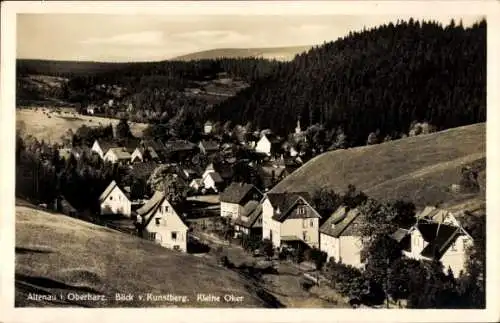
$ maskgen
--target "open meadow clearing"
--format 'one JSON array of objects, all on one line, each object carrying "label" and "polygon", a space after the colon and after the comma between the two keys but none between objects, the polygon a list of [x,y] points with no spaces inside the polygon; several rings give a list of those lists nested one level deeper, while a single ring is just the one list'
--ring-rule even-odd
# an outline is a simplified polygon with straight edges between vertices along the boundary
[{"label": "open meadow clearing", "polygon": [[[107,118],[77,114],[74,109],[62,108],[60,113],[53,109],[43,108],[27,108],[25,109],[16,109],[16,125],[17,129],[23,129],[25,133],[33,136],[40,140],[44,140],[52,143],[61,141],[61,136],[69,129],[75,131],[84,124],[90,127],[105,126],[111,123],[114,127],[120,120]],[[144,130],[148,124],[129,122],[131,130],[134,136],[141,137]]]}]

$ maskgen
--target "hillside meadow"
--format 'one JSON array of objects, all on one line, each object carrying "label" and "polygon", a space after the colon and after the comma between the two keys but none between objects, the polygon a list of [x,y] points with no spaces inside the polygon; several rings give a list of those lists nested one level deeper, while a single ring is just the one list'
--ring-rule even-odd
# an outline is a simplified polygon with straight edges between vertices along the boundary
[{"label": "hillside meadow", "polygon": [[[16,110],[16,128],[21,129],[27,134],[31,135],[40,140],[44,140],[52,143],[61,142],[61,136],[69,129],[75,131],[83,125],[94,127],[111,124],[115,126],[120,120],[108,118],[76,114],[73,109],[66,109],[62,108],[60,113],[48,108],[26,108]],[[129,122],[132,133],[136,136],[141,137],[144,129],[148,126],[144,123],[139,123]]]},{"label": "hillside meadow", "polygon": [[[485,201],[486,173],[486,123],[455,128],[435,133],[402,139],[374,145],[328,152],[314,158],[275,186],[270,192],[314,191],[318,188],[327,188],[342,192],[351,183],[371,197],[383,200],[401,199],[413,201],[418,207],[443,203],[451,205],[469,200]],[[479,183],[482,191],[476,194],[455,193],[450,189],[451,185],[460,183],[462,166],[472,166],[479,169]]]},{"label": "hillside meadow", "polygon": [[[169,250],[146,240],[65,216],[36,209],[24,203],[16,206],[16,259],[15,263],[16,305],[21,307],[42,306],[117,307],[143,306],[148,307],[168,306],[211,307],[265,307],[266,305],[253,291],[250,283],[236,273],[192,256]],[[46,294],[72,293],[83,294],[89,293],[107,295],[107,302],[75,301],[47,301],[42,303],[28,299],[29,293]],[[232,294],[236,296],[243,296],[243,303],[196,303],[196,293],[219,295]],[[186,303],[162,301],[153,302],[138,301],[138,295],[147,293],[167,295],[171,294],[189,297]],[[114,293],[131,293],[137,296],[130,302],[114,302]]]}]

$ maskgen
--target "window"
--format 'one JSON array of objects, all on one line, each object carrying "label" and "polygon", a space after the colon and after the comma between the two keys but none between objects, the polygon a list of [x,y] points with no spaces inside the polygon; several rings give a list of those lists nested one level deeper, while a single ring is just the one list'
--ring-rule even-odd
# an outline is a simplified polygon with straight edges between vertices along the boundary
[{"label": "window", "polygon": [[167,213],[168,211],[168,206],[164,206],[164,212]]},{"label": "window", "polygon": [[304,206],[299,206],[297,209],[297,214],[299,215],[303,215],[305,214],[305,210]]},{"label": "window", "polygon": [[307,219],[303,219],[303,228],[307,228]]},{"label": "window", "polygon": [[113,196],[110,196],[110,200],[113,200]]},{"label": "window", "polygon": [[155,218],[155,222],[157,226],[159,226],[161,222],[161,218]]},{"label": "window", "polygon": [[171,232],[171,239],[173,240],[177,240],[177,232]]},{"label": "window", "polygon": [[311,218],[309,222],[311,222],[309,224],[311,228],[314,227],[314,220],[312,219]]},{"label": "window", "polygon": [[303,239],[304,241],[308,241],[307,231],[303,231]]},{"label": "window", "polygon": [[450,251],[457,251],[457,249],[456,242],[453,242],[450,249],[452,250]]}]

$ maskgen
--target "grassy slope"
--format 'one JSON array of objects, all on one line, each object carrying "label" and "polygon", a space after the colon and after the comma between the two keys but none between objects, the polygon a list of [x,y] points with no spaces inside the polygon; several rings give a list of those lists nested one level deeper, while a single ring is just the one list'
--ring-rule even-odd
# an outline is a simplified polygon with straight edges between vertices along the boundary
[{"label": "grassy slope", "polygon": [[[189,306],[200,306],[195,300],[195,293],[209,293],[220,295],[227,293],[244,296],[244,303],[238,306],[251,307],[265,306],[247,287],[243,279],[234,272],[203,262],[199,258],[171,251],[144,240],[58,214],[52,214],[25,206],[17,205],[16,213],[16,306],[41,306],[38,302],[30,301],[26,299],[29,292],[42,293],[43,289],[52,292],[104,293],[111,296],[116,292],[140,294],[145,293],[187,295],[190,299]],[[136,301],[132,303],[104,303],[103,306],[166,306],[171,304],[165,302],[153,303],[143,303]],[[229,307],[227,303],[215,303],[202,306]],[[43,304],[48,306],[67,305],[53,302]],[[95,302],[80,305],[97,306]]]},{"label": "grassy slope", "polygon": [[230,58],[245,57],[260,57],[268,59],[273,59],[289,61],[293,59],[295,55],[308,50],[313,46],[292,46],[290,47],[262,48],[225,48],[202,51],[184,55],[173,58],[172,60],[181,60],[185,61],[189,60],[210,59],[224,57]]},{"label": "grassy slope", "polygon": [[327,187],[339,191],[344,190],[348,184],[353,184],[370,196],[379,199],[408,199],[413,201],[419,206],[443,202],[451,204],[470,199],[484,200],[485,196],[484,191],[477,195],[456,194],[449,191],[450,185],[459,182],[461,165],[476,164],[481,164],[480,183],[483,189],[485,184],[486,131],[483,123],[448,130],[436,133],[403,139],[377,145],[328,152],[313,159],[300,168],[274,188],[271,192],[296,191],[313,191],[317,187]]},{"label": "grassy slope", "polygon": [[[114,126],[120,121],[117,119],[112,119],[81,115],[74,115],[68,112],[59,114],[54,112],[49,113],[50,117],[40,108],[37,112],[33,109],[16,109],[16,126],[25,128],[27,134],[30,134],[40,140],[44,140],[52,142],[59,142],[62,135],[69,129],[75,131],[82,125],[92,126],[107,125],[111,122]],[[132,133],[136,136],[142,136],[142,132],[147,126],[147,124],[135,123],[129,122]]]}]

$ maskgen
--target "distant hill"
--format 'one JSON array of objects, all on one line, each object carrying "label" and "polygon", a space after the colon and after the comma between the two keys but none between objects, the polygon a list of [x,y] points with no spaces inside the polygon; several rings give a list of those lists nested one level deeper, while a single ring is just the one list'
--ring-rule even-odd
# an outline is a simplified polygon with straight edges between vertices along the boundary
[{"label": "distant hill", "polygon": [[290,47],[262,48],[225,48],[202,51],[184,55],[173,58],[172,60],[180,60],[184,61],[205,59],[228,58],[257,57],[267,59],[274,59],[280,61],[291,61],[296,55],[309,50],[313,46],[292,46]]},{"label": "distant hill", "polygon": [[[264,303],[251,289],[251,284],[234,272],[211,264],[196,257],[169,250],[145,240],[65,216],[35,209],[25,204],[16,206],[16,231],[15,298],[16,306],[28,306],[129,307],[164,307],[173,305],[183,307],[265,307]],[[42,302],[28,299],[29,292],[40,295],[76,293],[83,295],[88,293],[107,295],[108,301],[103,303],[79,301],[46,301]],[[196,302],[196,292],[217,295],[231,294],[244,297],[243,303],[211,303],[201,304]],[[164,301],[139,301],[138,296],[142,294],[146,297],[146,293],[161,294],[186,295],[189,299],[186,304]],[[130,302],[114,302],[115,293],[132,293],[136,298]]]},{"label": "distant hill", "polygon": [[[314,158],[298,169],[272,189],[271,192],[289,192],[306,191],[313,192],[316,188],[325,187],[339,192],[345,190],[349,184],[355,185],[357,189],[364,191],[368,196],[381,200],[398,199],[410,200],[420,206],[442,202],[451,205],[473,200],[485,201],[486,155],[486,131],[485,122],[430,134],[402,139],[381,144],[328,152]],[[480,170],[479,177],[481,192],[477,194],[468,194],[454,193],[450,191],[451,185],[460,183],[461,167],[469,164]]]}]

